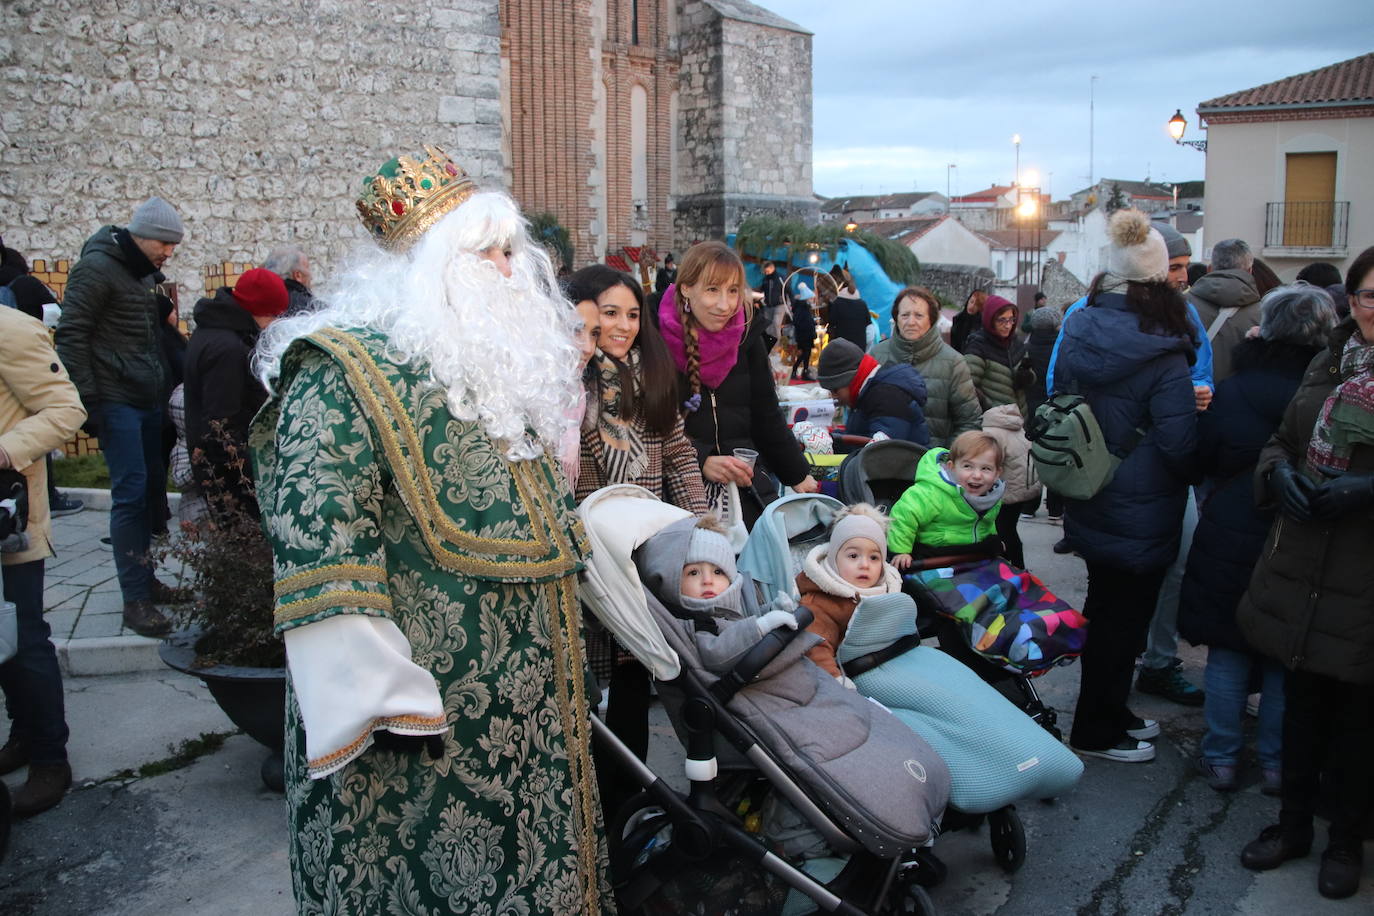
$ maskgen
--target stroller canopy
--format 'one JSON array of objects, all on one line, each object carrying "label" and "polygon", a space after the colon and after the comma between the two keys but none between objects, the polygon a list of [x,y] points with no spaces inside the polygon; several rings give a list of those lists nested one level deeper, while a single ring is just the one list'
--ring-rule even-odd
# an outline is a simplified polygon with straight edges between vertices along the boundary
[{"label": "stroller canopy", "polygon": [[769,504],[755,525],[739,558],[739,569],[760,584],[766,597],[782,592],[797,600],[799,596],[794,577],[802,565],[794,552],[799,550],[803,554],[819,541],[828,539],[828,530],[835,516],[845,505],[839,501],[825,495],[793,494]]},{"label": "stroller canopy", "polygon": [[923,446],[902,440],[884,440],[871,443],[847,456],[841,465],[839,473],[839,496],[845,504],[868,502],[886,513],[914,480],[918,463],[926,450]]},{"label": "stroller canopy", "polygon": [[584,523],[593,550],[579,585],[579,596],[606,628],[659,680],[670,680],[677,677],[681,669],[679,656],[668,644],[652,616],[633,559],[634,550],[667,525],[693,514],[688,511],[661,501],[645,488],[623,484],[605,487],[589,495],[576,510]]}]

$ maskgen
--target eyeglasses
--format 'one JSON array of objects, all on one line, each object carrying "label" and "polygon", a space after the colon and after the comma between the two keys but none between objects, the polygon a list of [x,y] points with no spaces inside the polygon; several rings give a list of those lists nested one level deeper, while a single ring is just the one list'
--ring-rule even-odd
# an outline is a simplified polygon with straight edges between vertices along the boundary
[{"label": "eyeglasses", "polygon": [[1353,295],[1355,301],[1361,308],[1370,309],[1374,309],[1374,288],[1358,289]]},{"label": "eyeglasses", "polygon": [[999,326],[1014,326],[1016,322],[1015,316],[1004,316],[995,319],[994,323]]}]

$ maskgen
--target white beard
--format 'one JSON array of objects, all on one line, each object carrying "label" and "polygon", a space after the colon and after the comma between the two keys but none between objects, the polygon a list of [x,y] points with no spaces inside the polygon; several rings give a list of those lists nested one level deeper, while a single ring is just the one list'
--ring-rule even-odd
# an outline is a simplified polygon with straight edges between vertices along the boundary
[{"label": "white beard", "polygon": [[[462,243],[474,228],[462,220],[467,203],[440,221],[406,256],[376,251],[358,257],[353,268],[320,296],[328,305],[315,312],[273,323],[264,333],[258,347],[257,371],[269,388],[290,342],[325,327],[370,329],[384,333],[400,361],[427,365],[435,384],[445,391],[449,409],[457,419],[478,422],[511,460],[529,460],[556,451],[564,432],[576,421],[579,355],[575,345],[572,307],[559,292],[549,259],[542,249],[527,242],[517,213],[511,204],[513,235],[491,239],[490,244],[512,244],[512,276],[506,279],[493,264],[472,252],[485,249]],[[507,198],[490,195],[499,214]]]}]

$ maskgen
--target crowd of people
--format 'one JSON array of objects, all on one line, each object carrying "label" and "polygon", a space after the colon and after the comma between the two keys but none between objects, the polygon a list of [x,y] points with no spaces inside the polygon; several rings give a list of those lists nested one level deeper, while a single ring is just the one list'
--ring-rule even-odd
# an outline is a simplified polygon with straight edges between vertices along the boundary
[{"label": "crowd of people", "polygon": [[[592,760],[584,661],[610,690],[605,723],[641,759],[649,748],[650,674],[614,637],[580,615],[574,588],[588,549],[574,506],[606,485],[633,484],[699,518],[678,533],[666,586],[673,601],[714,601],[737,580],[731,550],[783,488],[813,494],[820,487],[779,406],[773,351],[788,321],[798,356],[784,374],[821,383],[847,411],[846,433],[909,440],[928,449],[888,528],[867,509],[849,515],[811,571],[812,590],[842,597],[889,591],[918,548],[989,541],[1015,567],[1028,563],[1016,527],[1043,499],[1027,432],[1039,405],[1064,392],[1085,398],[1120,465],[1107,485],[1087,500],[1047,493],[1047,512],[1086,567],[1089,630],[1069,745],[1080,754],[1126,764],[1153,760],[1161,725],[1130,710],[1131,687],[1204,710],[1197,766],[1216,791],[1239,787],[1247,697],[1259,693],[1256,751],[1264,793],[1280,797],[1279,819],[1240,853],[1245,867],[1264,870],[1308,853],[1318,812],[1332,822],[1318,889],[1339,898],[1358,889],[1362,832],[1374,795],[1366,764],[1374,737],[1374,595],[1359,571],[1374,494],[1374,248],[1354,258],[1344,279],[1316,264],[1289,286],[1268,280],[1243,240],[1217,242],[1207,271],[1195,277],[1187,239],[1131,209],[1113,215],[1107,266],[1079,301],[1027,310],[985,290],[972,290],[945,335],[936,293],[910,285],[891,303],[891,336],[878,341],[860,288],[841,267],[829,300],[828,344],[814,361],[816,289],[788,286],[771,261],[755,294],[738,253],[719,241],[698,242],[658,273],[655,289],[601,264],[559,276],[507,195],[482,191],[441,151],[428,147],[369,174],[357,209],[375,245],[313,299],[309,259],[287,247],[196,304],[190,341],[157,283],[186,230],[173,205],[156,197],[88,239],[69,277],[53,342],[32,309],[0,308],[0,477],[22,471],[30,522],[24,549],[4,553],[4,597],[18,606],[20,654],[0,667],[11,723],[0,772],[30,767],[15,809],[24,816],[57,804],[70,783],[60,677],[42,610],[43,565],[50,548],[45,456],[82,427],[98,438],[112,481],[111,539],[128,627],[156,637],[170,626],[159,607],[183,597],[155,576],[148,548],[167,523],[166,471],[189,490],[181,511],[213,515],[224,494],[259,513],[275,555],[276,623],[288,653],[287,767],[292,875],[297,899],[359,912],[500,897],[512,911],[612,911],[603,820],[634,788],[610,760]],[[1209,648],[1202,689],[1185,678],[1177,657],[1177,635]],[[830,673],[842,615],[827,610],[816,661]],[[35,292],[22,274],[8,285],[27,304]],[[748,634],[788,624],[776,611]],[[458,844],[470,866],[446,867]]]}]

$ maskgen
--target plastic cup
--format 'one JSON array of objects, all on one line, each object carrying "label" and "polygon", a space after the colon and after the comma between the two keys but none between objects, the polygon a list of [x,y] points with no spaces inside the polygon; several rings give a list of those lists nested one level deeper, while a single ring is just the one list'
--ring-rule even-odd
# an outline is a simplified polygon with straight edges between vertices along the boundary
[{"label": "plastic cup", "polygon": [[748,464],[751,471],[754,469],[759,454],[756,450],[747,448],[735,448],[732,453],[735,458]]}]

